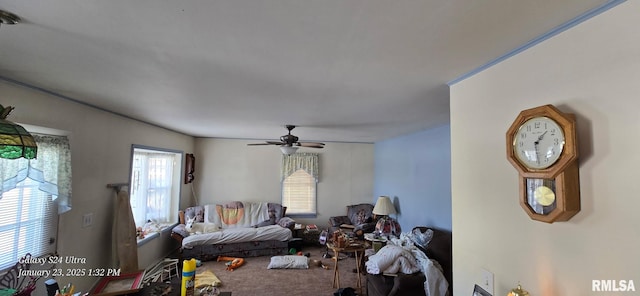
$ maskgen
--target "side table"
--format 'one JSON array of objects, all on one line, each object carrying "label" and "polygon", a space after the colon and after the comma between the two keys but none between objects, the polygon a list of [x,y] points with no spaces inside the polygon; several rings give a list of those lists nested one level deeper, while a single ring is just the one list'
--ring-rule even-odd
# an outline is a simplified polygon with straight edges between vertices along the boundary
[{"label": "side table", "polygon": [[308,245],[320,245],[319,240],[321,231],[315,230],[305,230],[303,231],[302,232],[302,238],[304,243]]},{"label": "side table", "polygon": [[359,292],[362,292],[362,288],[360,270],[361,262],[363,258],[364,253],[367,247],[364,243],[353,243],[344,247],[337,247],[332,243],[328,241],[327,247],[332,250],[334,255],[332,259],[335,261],[334,267],[334,271],[332,287],[335,288],[340,288],[339,261],[339,253],[343,252],[346,253],[354,253],[355,257],[356,264],[357,280],[356,286],[359,290]]},{"label": "side table", "polygon": [[305,229],[305,225],[296,223],[294,226],[292,234],[294,238],[302,238],[302,234]]},{"label": "side table", "polygon": [[365,240],[370,242],[373,247],[373,248],[374,253],[378,253],[379,249],[386,245],[387,241],[387,237],[377,237],[372,233],[366,233],[365,232],[364,237]]}]

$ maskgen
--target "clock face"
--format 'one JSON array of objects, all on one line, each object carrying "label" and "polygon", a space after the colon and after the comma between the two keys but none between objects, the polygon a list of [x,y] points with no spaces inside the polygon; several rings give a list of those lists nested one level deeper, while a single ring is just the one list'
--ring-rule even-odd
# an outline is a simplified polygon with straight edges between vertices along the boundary
[{"label": "clock face", "polygon": [[555,163],[560,157],[564,147],[565,139],[563,131],[556,121],[544,116],[532,118],[524,122],[519,128],[515,135],[513,144],[516,157],[523,165],[531,169],[546,169]]}]

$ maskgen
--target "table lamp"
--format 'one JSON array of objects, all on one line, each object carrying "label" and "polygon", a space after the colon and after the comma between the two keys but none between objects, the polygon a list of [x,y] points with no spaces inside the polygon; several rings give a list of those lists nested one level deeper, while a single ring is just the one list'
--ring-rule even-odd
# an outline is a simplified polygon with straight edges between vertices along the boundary
[{"label": "table lamp", "polygon": [[380,196],[377,201],[372,212],[374,214],[380,217],[376,225],[375,231],[378,235],[387,237],[390,235],[395,235],[399,230],[396,223],[393,219],[388,216],[391,214],[395,214],[396,210],[393,204],[388,196]]}]

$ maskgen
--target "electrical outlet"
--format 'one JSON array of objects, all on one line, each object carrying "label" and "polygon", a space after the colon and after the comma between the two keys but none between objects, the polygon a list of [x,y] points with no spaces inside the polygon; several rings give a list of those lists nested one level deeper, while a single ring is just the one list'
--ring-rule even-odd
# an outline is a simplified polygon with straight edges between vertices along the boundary
[{"label": "electrical outlet", "polygon": [[494,274],[486,269],[482,269],[482,278],[481,287],[491,294],[492,296],[494,293]]},{"label": "electrical outlet", "polygon": [[82,227],[89,227],[92,225],[93,219],[93,213],[87,213],[82,216]]}]

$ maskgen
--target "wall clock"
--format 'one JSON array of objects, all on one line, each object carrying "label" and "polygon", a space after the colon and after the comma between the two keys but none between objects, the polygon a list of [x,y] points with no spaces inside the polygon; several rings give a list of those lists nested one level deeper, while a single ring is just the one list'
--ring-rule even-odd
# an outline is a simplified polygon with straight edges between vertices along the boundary
[{"label": "wall clock", "polygon": [[562,112],[552,105],[545,105],[521,111],[506,133],[507,145],[507,158],[519,173],[519,194],[520,204],[531,219],[551,223],[558,221],[567,221],[580,211],[579,171],[578,166],[578,148],[575,115]]}]

